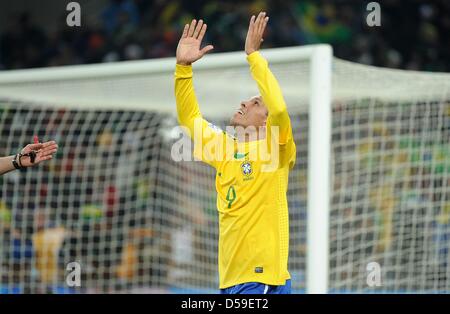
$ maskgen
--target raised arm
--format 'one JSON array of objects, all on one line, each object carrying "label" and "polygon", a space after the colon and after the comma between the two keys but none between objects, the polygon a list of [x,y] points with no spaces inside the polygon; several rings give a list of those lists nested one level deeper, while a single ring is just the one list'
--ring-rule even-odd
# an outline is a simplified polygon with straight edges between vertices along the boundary
[{"label": "raised arm", "polygon": [[[177,109],[178,121],[180,125],[188,128],[189,133],[194,143],[194,156],[214,167],[218,166],[213,152],[208,153],[203,150],[204,145],[212,140],[220,140],[223,138],[217,135],[223,132],[202,118],[198,103],[193,86],[193,73],[191,64],[201,58],[204,54],[213,49],[213,45],[208,45],[201,49],[200,48],[202,40],[206,32],[207,27],[201,19],[197,23],[194,19],[190,25],[186,24],[177,48],[176,57],[177,62],[175,73],[175,94]],[[195,129],[201,130],[201,134],[195,134]]]},{"label": "raised arm", "polygon": [[190,24],[186,24],[184,28],[183,33],[179,41],[176,53],[175,88],[175,93],[177,108],[178,120],[181,125],[187,127],[193,136],[194,129],[194,122],[196,118],[202,118],[193,85],[193,80],[192,63],[200,59],[204,54],[213,49],[213,45],[209,45],[201,49],[200,48],[202,40],[206,32],[207,26],[201,19],[197,22],[194,18]]},{"label": "raised arm", "polygon": [[285,102],[279,84],[269,68],[267,60],[260,55],[259,50],[260,46],[263,41],[263,34],[269,19],[265,12],[261,12],[257,17],[253,16],[251,18],[245,44],[245,51],[247,55],[247,60],[250,66],[250,70],[253,78],[256,82],[263,100],[268,110],[268,126],[279,126],[279,144],[286,144],[292,136],[290,121]]}]

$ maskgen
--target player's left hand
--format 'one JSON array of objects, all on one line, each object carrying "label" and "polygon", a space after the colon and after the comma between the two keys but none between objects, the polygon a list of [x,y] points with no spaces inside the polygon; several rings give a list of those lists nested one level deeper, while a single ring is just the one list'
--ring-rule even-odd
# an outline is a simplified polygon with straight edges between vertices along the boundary
[{"label": "player's left hand", "polygon": [[32,164],[30,156],[22,156],[20,160],[20,164],[24,167],[28,167],[36,165],[43,161],[47,160],[52,159],[54,153],[56,153],[58,146],[55,141],[50,141],[42,143],[29,144],[22,149],[21,154],[27,154],[33,151],[37,154],[33,163]]},{"label": "player's left hand", "polygon": [[269,19],[265,12],[260,12],[256,18],[254,15],[251,17],[249,26],[245,43],[245,51],[248,56],[255,51],[259,50],[261,44],[263,40],[263,35]]}]

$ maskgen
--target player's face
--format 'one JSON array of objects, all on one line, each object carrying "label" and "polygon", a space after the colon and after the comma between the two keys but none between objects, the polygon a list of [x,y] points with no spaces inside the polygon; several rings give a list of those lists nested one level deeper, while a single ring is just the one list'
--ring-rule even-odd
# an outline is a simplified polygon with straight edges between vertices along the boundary
[{"label": "player's face", "polygon": [[242,101],[240,107],[234,114],[231,119],[231,125],[235,126],[250,127],[248,126],[260,127],[265,126],[268,114],[267,108],[263,102],[261,96],[254,96],[248,100]]}]

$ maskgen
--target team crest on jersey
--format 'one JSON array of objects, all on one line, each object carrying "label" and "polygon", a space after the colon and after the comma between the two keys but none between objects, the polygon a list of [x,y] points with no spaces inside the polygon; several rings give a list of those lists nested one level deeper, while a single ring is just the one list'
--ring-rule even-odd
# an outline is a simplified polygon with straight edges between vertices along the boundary
[{"label": "team crest on jersey", "polygon": [[252,174],[253,170],[252,165],[250,161],[246,161],[241,164],[241,168],[243,175],[248,176],[250,176]]}]

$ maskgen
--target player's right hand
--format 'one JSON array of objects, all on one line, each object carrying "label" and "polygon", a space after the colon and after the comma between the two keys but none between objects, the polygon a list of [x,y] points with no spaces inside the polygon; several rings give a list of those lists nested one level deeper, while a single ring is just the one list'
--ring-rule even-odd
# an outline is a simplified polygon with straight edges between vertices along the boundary
[{"label": "player's right hand", "polygon": [[194,19],[190,24],[186,24],[184,28],[183,33],[179,41],[176,52],[176,60],[177,64],[184,65],[189,65],[201,58],[205,54],[213,49],[213,45],[208,45],[201,49],[200,48],[202,40],[206,32],[207,25],[203,23],[203,20],[199,20],[198,22]]}]

